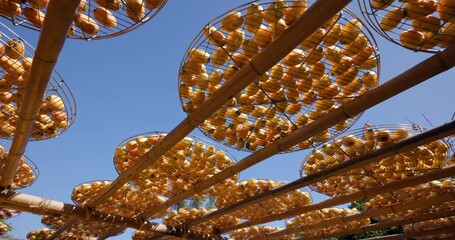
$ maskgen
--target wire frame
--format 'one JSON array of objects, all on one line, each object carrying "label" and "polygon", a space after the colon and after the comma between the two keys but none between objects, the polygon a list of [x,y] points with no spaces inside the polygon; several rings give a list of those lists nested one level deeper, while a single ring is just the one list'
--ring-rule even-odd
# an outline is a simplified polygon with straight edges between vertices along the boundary
[{"label": "wire frame", "polygon": [[[230,239],[238,240],[249,239],[260,236],[264,236],[267,234],[283,230],[285,229],[280,227],[262,226],[251,226],[253,227],[240,229],[230,232]],[[292,236],[287,235],[285,236],[281,236],[277,238],[273,239],[280,240],[289,240],[293,239]]]},{"label": "wire frame", "polygon": [[[278,63],[234,97],[198,127],[205,135],[221,143],[240,150],[255,151],[310,123],[347,102],[367,92],[378,84],[379,74],[379,55],[376,42],[368,29],[353,13],[345,9],[321,27]],[[272,2],[256,1],[233,9],[209,22],[196,37],[188,49],[181,63],[179,73],[179,96],[184,112],[190,113],[206,100],[219,88],[231,78],[233,74],[245,65],[271,42],[282,34],[291,23],[311,5],[314,1],[276,1]],[[319,145],[337,136],[350,127],[361,116],[359,115],[334,126],[286,151],[295,151]]]},{"label": "wire frame", "polygon": [[[307,191],[300,189],[260,202],[238,210],[232,213],[232,215],[243,219],[251,220],[261,218],[273,214],[277,214],[308,205],[312,203],[312,195]],[[274,189],[285,185],[285,182],[280,182],[272,180],[262,179],[248,179],[240,182],[215,197],[215,203],[218,208],[228,207],[230,205],[247,198],[263,193],[268,192]]]},{"label": "wire frame", "polygon": [[[0,138],[13,139],[16,128],[16,124],[26,84],[29,77],[34,53],[34,48],[18,35],[8,28],[4,24],[0,23],[0,74],[2,74],[0,81]],[[58,73],[54,71],[51,77],[32,131],[31,140],[39,140],[57,137],[68,129],[75,120],[76,112],[76,108],[75,101],[71,92],[66,84]]]},{"label": "wire frame", "polygon": [[[27,187],[34,183],[39,176],[39,169],[32,160],[27,157],[23,155],[21,158],[19,165],[17,169],[10,187],[12,189],[19,189]],[[8,159],[8,153],[7,149],[9,149],[9,144],[4,142],[0,142],[0,168],[1,170],[6,163]]]},{"label": "wire frame", "polygon": [[[398,190],[388,194],[379,195],[371,199],[365,203],[364,207],[366,211],[397,205],[405,204],[412,201],[427,200],[440,195],[448,193],[455,193],[455,180],[451,178],[446,178],[448,179],[436,180],[423,184]],[[418,208],[402,212],[384,215],[383,215],[377,219],[384,221],[395,219],[403,219],[412,217],[416,215],[450,209],[455,210],[455,201],[438,204],[429,208]]]},{"label": "wire frame", "polygon": [[[343,217],[359,213],[358,209],[352,208],[354,209],[346,208],[342,209],[338,208],[325,208],[325,209],[313,211],[303,214],[297,216],[293,219],[285,222],[287,228],[301,227],[302,226],[315,224],[319,222],[329,220],[335,218]],[[305,237],[312,237],[317,236],[323,234],[331,234],[339,232],[343,232],[349,230],[358,229],[362,227],[366,226],[370,224],[370,218],[365,218],[359,221],[352,221],[342,224],[329,225],[322,228],[311,229],[303,232],[299,233]]]},{"label": "wire frame", "polygon": [[[433,142],[393,156],[382,159],[381,161],[369,164],[364,167],[348,171],[345,173],[330,177],[311,186],[312,190],[331,196],[335,196],[341,194],[346,194],[395,181],[411,176],[419,175],[432,170],[446,166],[450,154],[448,150],[449,146],[445,140],[438,140]],[[303,161],[300,170],[300,176],[309,175],[353,158],[376,150],[387,145],[407,138],[424,130],[416,124],[404,124],[374,125],[366,124],[363,128],[349,131],[342,136],[313,150]]]},{"label": "wire frame", "polygon": [[[143,214],[143,212],[152,207],[163,203],[168,199],[147,189],[143,190],[138,189],[129,184],[125,184],[112,196],[101,204],[97,206],[97,210],[117,215],[132,217],[138,216]],[[74,203],[83,206],[95,196],[96,196],[106,187],[110,185],[113,181],[94,181],[90,182],[84,183],[75,187],[72,192],[72,199]],[[161,217],[169,211],[167,210],[152,216],[146,216],[149,217],[156,218]]]},{"label": "wire frame", "polygon": [[[174,226],[184,225],[185,223],[189,221],[198,219],[204,215],[208,214],[217,210],[218,209],[195,208],[191,208],[181,208],[172,211],[167,215],[163,219],[163,223],[167,225]],[[189,229],[195,231],[208,234],[213,233],[217,229],[224,227],[236,225],[241,223],[240,219],[230,214],[227,214],[203,223],[193,226],[189,227]]]},{"label": "wire frame", "polygon": [[[68,38],[89,40],[98,39],[105,39],[121,35],[139,27],[155,16],[164,6],[168,0],[81,0],[72,25],[68,34]],[[48,6],[49,0],[5,0],[0,5],[0,16],[10,20],[14,24],[38,31],[41,30]]]},{"label": "wire frame", "polygon": [[362,13],[371,27],[383,37],[388,40],[394,43],[414,51],[433,52],[437,52],[446,48],[455,43],[455,24],[453,20],[455,16],[455,3],[451,0],[406,1],[392,0],[383,1],[375,0],[358,0]]},{"label": "wire frame", "polygon": [[[94,238],[96,239],[103,236],[107,233],[111,233],[115,230],[119,230],[119,226],[115,224],[105,222],[91,221],[79,221],[63,232],[62,235],[63,236],[67,235],[76,237],[78,239],[89,239]],[[43,215],[41,219],[42,224],[51,229],[53,233],[51,233],[52,235],[56,232],[53,231],[62,227],[70,218],[70,216],[66,215],[53,216],[49,215]],[[125,231],[117,231],[118,235],[123,233]]]},{"label": "wire frame", "polygon": [[[150,189],[151,191],[164,196],[173,196],[193,186],[219,172],[235,163],[235,158],[216,143],[212,141],[198,137],[192,136],[183,139],[157,160],[141,172],[134,176],[131,182],[140,189]],[[130,137],[122,142],[117,148],[114,155],[114,164],[117,171],[121,173],[130,167],[142,156],[157,144],[167,134],[162,132],[149,132]],[[209,194],[213,195],[223,191],[236,183],[239,175],[238,174],[206,190],[202,195]]]}]

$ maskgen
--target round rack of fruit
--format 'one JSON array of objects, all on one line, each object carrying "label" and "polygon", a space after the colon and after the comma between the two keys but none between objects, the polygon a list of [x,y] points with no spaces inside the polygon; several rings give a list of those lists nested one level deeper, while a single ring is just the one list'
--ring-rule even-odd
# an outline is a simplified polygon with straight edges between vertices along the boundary
[{"label": "round rack of fruit", "polygon": [[[199,129],[207,136],[226,145],[240,150],[255,151],[268,145],[299,128],[312,122],[343,104],[367,92],[378,84],[379,72],[379,56],[375,40],[366,26],[348,9],[344,9],[321,27],[261,77],[257,79],[241,92],[237,94],[214,114],[200,125]],[[270,2],[258,1],[243,5],[229,11],[208,23],[192,42],[181,63],[179,77],[179,93],[183,110],[189,114],[207,99],[235,73],[282,34],[293,21],[310,7],[313,2],[301,1],[276,1]],[[337,136],[347,129],[358,119],[359,115],[346,120],[286,151],[295,151],[319,145]]]},{"label": "round rack of fruit", "polygon": [[[168,199],[153,192],[149,189],[138,189],[129,184],[124,184],[116,193],[116,194],[97,206],[97,210],[103,212],[130,217],[134,217],[139,215],[149,208],[161,204]],[[73,189],[71,197],[74,203],[78,205],[83,206],[113,181],[93,181],[78,185]],[[166,211],[162,211],[164,212],[146,217],[157,218],[161,217],[168,212]]]},{"label": "round rack of fruit", "polygon": [[455,0],[371,0],[358,0],[363,14],[373,29],[386,39],[390,41],[415,51],[436,52],[446,48],[455,43],[455,24],[453,20],[455,16]]},{"label": "round rack of fruit", "polygon": [[[360,212],[356,209],[344,208],[345,209],[335,208],[325,208],[327,209],[318,210],[296,216],[295,218],[286,222],[286,228],[293,228],[300,227],[305,225],[309,225],[325,221],[336,218],[357,214]],[[326,226],[323,228],[312,229],[301,232],[300,234],[306,237],[310,237],[317,236],[323,234],[334,234],[332,233],[347,231],[347,230],[360,228],[371,223],[369,218],[365,218],[360,221],[353,221],[345,224],[341,224]]]},{"label": "round rack of fruit", "polygon": [[[277,214],[308,205],[312,203],[312,197],[310,193],[303,190],[298,189],[285,194],[281,195],[271,199],[243,208],[232,213],[232,215],[240,218],[249,220],[261,218],[273,214]],[[248,179],[237,183],[222,193],[214,197],[216,206],[219,208],[227,207],[235,203],[254,196],[261,193],[268,192],[281,186],[285,185],[285,182],[271,180],[269,179]]]},{"label": "round rack of fruit", "polygon": [[[13,139],[16,128],[16,121],[22,101],[22,97],[25,89],[32,65],[32,58],[34,54],[34,50],[32,46],[2,23],[0,23],[0,74],[2,74],[0,81],[0,138]],[[32,134],[32,140],[38,140],[52,138],[56,137],[68,129],[75,120],[76,112],[76,107],[74,99],[71,92],[66,84],[58,73],[55,70],[52,75],[38,114]]]},{"label": "round rack of fruit", "polygon": [[[235,163],[235,158],[216,143],[212,141],[194,136],[184,138],[156,161],[131,179],[131,182],[141,190],[148,189],[152,192],[158,194],[165,196],[172,196],[177,194],[223,170]],[[130,137],[122,142],[116,149],[114,157],[114,164],[116,169],[120,174],[130,167],[163,138],[167,135],[162,132],[149,132]],[[215,195],[222,194],[226,189],[235,184],[238,178],[238,174],[209,189],[205,194]]]},{"label": "round rack of fruit", "polygon": [[[118,229],[118,225],[105,222],[91,221],[81,221],[65,230],[64,234],[66,234],[81,238],[82,236],[84,239],[93,237],[97,239],[98,238],[105,235],[106,233],[110,233]],[[51,230],[56,230],[63,226],[71,217],[66,215],[55,216],[47,215],[43,215],[41,219],[42,224],[49,228]],[[122,231],[117,233],[120,234],[124,232]]]},{"label": "round rack of fruit", "polygon": [[[102,39],[114,37],[128,32],[144,24],[156,15],[164,6],[168,0],[81,0],[75,16],[73,24],[68,33],[69,38],[90,40],[93,39]],[[39,31],[41,30],[49,2],[49,0],[2,0],[0,4],[0,16],[11,20],[14,25],[22,26]]]},{"label": "round rack of fruit", "polygon": [[[39,175],[39,170],[35,163],[25,156],[22,156],[20,160],[19,165],[14,176],[13,181],[11,185],[11,189],[17,189],[24,188],[29,186],[36,181]],[[8,158],[8,153],[4,146],[9,147],[8,143],[2,142],[0,144],[0,170],[2,169]]]},{"label": "round rack of fruit", "polygon": [[[265,235],[266,234],[283,230],[284,229],[279,227],[263,226],[251,226],[253,227],[245,228],[233,231],[230,234],[230,238],[236,240],[250,239],[251,238]],[[274,239],[279,240],[292,240],[291,236],[283,236],[278,238],[274,238]]]},{"label": "round rack of fruit", "polygon": [[[32,231],[27,234],[26,238],[29,240],[43,240],[51,238],[55,234],[55,230],[47,229],[48,228],[43,228],[43,229]],[[81,236],[66,233],[62,233],[59,239],[72,240],[82,239],[81,238]],[[84,239],[89,240],[95,240],[98,238],[92,237],[84,237]]]},{"label": "round rack of fruit", "polygon": [[[311,186],[312,190],[331,196],[342,194],[346,194],[396,181],[407,177],[419,175],[426,172],[446,166],[450,157],[449,146],[447,142],[443,140],[438,140],[433,142],[393,156],[385,158],[378,162],[367,165],[359,169],[353,169],[341,175],[334,176],[326,179]],[[402,124],[376,125],[366,124],[364,128],[348,131],[344,136],[332,141],[326,143],[312,151],[305,159],[302,163],[300,171],[301,176],[310,175],[321,170],[334,166],[342,162],[353,158],[376,150],[388,145],[408,138],[422,130],[417,124]]]},{"label": "round rack of fruit", "polygon": [[[169,214],[164,217],[162,222],[167,225],[172,226],[179,226],[184,224],[188,221],[200,218],[202,216],[208,214],[217,210],[216,208],[207,209],[204,207],[197,208],[193,207],[185,207],[170,211]],[[242,221],[238,218],[228,214],[201,224],[195,225],[190,227],[190,229],[196,231],[209,234],[218,229],[225,226],[230,226],[238,224]]]}]

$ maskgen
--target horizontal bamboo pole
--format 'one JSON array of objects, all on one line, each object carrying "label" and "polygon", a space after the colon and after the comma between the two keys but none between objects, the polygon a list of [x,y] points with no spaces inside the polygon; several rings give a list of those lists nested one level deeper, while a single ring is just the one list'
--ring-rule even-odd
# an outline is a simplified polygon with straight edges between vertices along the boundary
[{"label": "horizontal bamboo pole", "polygon": [[[266,147],[248,156],[235,164],[190,188],[175,196],[161,205],[153,207],[147,211],[147,214],[155,214],[185,199],[198,194],[224,180],[235,175],[244,170],[268,158],[317,134],[341,121],[354,116],[426,80],[451,68],[455,65],[455,45],[454,45],[434,55],[401,74],[374,89],[334,110],[311,123],[301,128]],[[260,194],[250,200],[250,198],[223,209],[209,214],[200,219],[200,221],[191,224],[195,224],[208,220],[220,215],[238,208],[248,201],[255,200],[261,201],[265,194]]]},{"label": "horizontal bamboo pole", "polygon": [[415,231],[411,232],[406,232],[402,234],[397,234],[385,236],[381,236],[368,238],[361,239],[364,240],[395,240],[411,238],[416,237],[422,237],[435,236],[443,234],[454,234],[455,232],[455,227],[448,227],[444,228],[440,228],[428,230]]},{"label": "horizontal bamboo pole", "polygon": [[[150,150],[142,156],[129,168],[120,174],[121,175],[86,204],[91,207],[95,207],[107,199],[111,196],[136,174],[155,161],[186,136],[221,107],[230,99],[245,88],[256,79],[272,67],[290,52],[322,25],[345,7],[351,0],[339,0],[334,2],[324,1],[317,1],[295,21],[286,30],[280,37],[271,43],[261,52],[254,57],[247,65],[243,67],[237,72],[208,99],[192,112],[177,126]],[[171,206],[181,201],[186,198],[176,201]],[[165,207],[159,211],[166,209]]]},{"label": "horizontal bamboo pole", "polygon": [[447,211],[443,211],[425,214],[424,214],[407,219],[398,220],[392,221],[387,221],[381,222],[357,229],[340,233],[332,234],[333,235],[325,234],[313,237],[309,237],[297,238],[300,239],[310,240],[317,239],[335,237],[339,237],[354,234],[371,231],[377,230],[390,227],[414,223],[441,218],[450,217],[455,215],[455,210],[449,210]]},{"label": "horizontal bamboo pole", "polygon": [[347,216],[343,216],[323,221],[313,224],[309,225],[305,225],[298,227],[289,228],[276,232],[252,238],[249,240],[258,240],[266,238],[269,239],[277,238],[283,236],[306,231],[318,229],[322,229],[328,226],[332,226],[340,224],[344,224],[355,221],[359,221],[363,220],[367,218],[372,218],[387,214],[391,214],[405,211],[410,210],[417,208],[422,208],[434,206],[446,202],[455,201],[455,193],[449,192],[429,199],[423,200],[416,200],[407,203],[394,205],[390,206],[363,212],[356,214]]},{"label": "horizontal bamboo pole", "polygon": [[227,227],[220,230],[220,233],[224,233],[239,229],[274,221],[276,221],[313,211],[336,206],[358,200],[370,198],[387,193],[390,193],[397,190],[425,183],[438,179],[454,176],[455,174],[455,164],[444,168],[431,171],[419,176],[415,176],[403,179],[402,180],[386,184],[382,186],[371,188],[353,193],[348,195],[343,195],[336,197],[317,203],[312,204],[298,208],[279,214],[271,215],[258,219],[244,222],[237,225]]},{"label": "horizontal bamboo pole", "polygon": [[99,212],[95,208],[89,211],[85,208],[75,205],[61,202],[32,195],[5,190],[0,193],[0,206],[40,215],[68,215],[76,217],[78,219],[87,219],[119,225],[121,227],[128,227],[140,230],[156,232],[168,235],[179,237],[185,236],[191,238],[205,240],[214,240],[225,239],[213,234],[204,234],[189,230],[182,227],[175,227],[157,223],[154,223],[142,218],[134,218]]},{"label": "horizontal bamboo pole", "polygon": [[259,203],[266,200],[271,199],[294,190],[307,186],[322,180],[365,165],[382,159],[414,148],[421,145],[455,134],[455,120],[425,132],[421,133],[399,142],[388,145],[380,149],[374,151],[351,159],[334,166],[304,177],[283,186],[270,191],[261,193],[249,198],[243,200],[221,209],[203,216],[187,223],[188,226],[196,225],[220,216],[224,214],[228,214],[250,205]]},{"label": "horizontal bamboo pole", "polygon": [[8,159],[2,169],[0,176],[0,187],[7,188],[11,185],[20,162],[20,160],[24,153],[34,127],[35,120],[37,116],[46,90],[51,76],[67,36],[68,31],[74,18],[75,13],[80,1],[81,0],[71,0],[63,1],[51,0],[47,9],[37,47],[34,57],[29,77],[26,84],[19,115],[16,121],[16,128],[13,141],[9,151]]}]

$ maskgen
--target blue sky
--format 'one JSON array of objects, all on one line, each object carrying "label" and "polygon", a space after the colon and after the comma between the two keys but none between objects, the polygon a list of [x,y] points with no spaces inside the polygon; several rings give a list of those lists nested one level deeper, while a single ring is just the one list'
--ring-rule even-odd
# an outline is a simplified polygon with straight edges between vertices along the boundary
[{"label": "blue sky", "polygon": [[[33,185],[19,191],[65,202],[71,202],[71,192],[74,187],[84,182],[96,180],[112,180],[118,176],[113,165],[113,156],[115,149],[121,141],[133,135],[153,131],[170,131],[187,116],[182,110],[178,94],[178,73],[180,64],[188,47],[196,36],[207,23],[219,15],[249,1],[195,0],[188,1],[178,0],[170,0],[159,14],[141,27],[129,33],[115,38],[96,41],[67,40],[56,68],[66,81],[75,96],[78,111],[75,123],[67,132],[55,139],[29,143],[25,154],[38,165],[41,175]],[[416,122],[425,127],[430,127],[422,116],[423,114],[436,126],[451,119],[454,109],[455,72],[450,70],[365,112],[353,128],[360,128],[367,122],[378,124]],[[299,178],[299,165],[310,151],[301,151],[288,154],[277,155],[241,173],[240,179],[263,178],[291,181]],[[381,56],[381,84],[431,55],[427,53],[418,53],[408,50],[384,40],[374,32]],[[23,237],[30,231],[43,228],[39,216],[23,213],[7,222],[13,226],[12,236]],[[24,28],[16,27],[12,28],[33,46],[37,43],[38,33]],[[249,154],[226,147],[239,160]],[[357,2],[353,1],[348,7],[362,18],[357,6]],[[130,239],[130,231],[113,239]],[[314,201],[323,200],[323,196],[314,194]],[[203,136],[199,130],[195,130],[192,135]]]}]

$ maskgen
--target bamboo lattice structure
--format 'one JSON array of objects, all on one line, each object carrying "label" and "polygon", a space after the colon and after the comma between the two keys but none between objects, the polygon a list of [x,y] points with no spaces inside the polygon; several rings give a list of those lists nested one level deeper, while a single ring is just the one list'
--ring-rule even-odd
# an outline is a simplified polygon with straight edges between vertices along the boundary
[{"label": "bamboo lattice structure", "polygon": [[[145,155],[139,162],[119,176],[110,186],[87,205],[91,207],[98,205],[114,193],[147,164],[156,160],[215,111],[234,94],[242,89],[255,78],[272,66],[274,61],[287,54],[292,48],[292,42],[298,44],[311,33],[311,27],[305,24],[312,22],[317,27],[318,21],[309,21],[311,14],[323,21],[328,20],[321,16],[321,12],[334,15],[338,7],[342,7],[351,1],[339,1],[330,4],[325,1],[319,1],[297,21],[308,30],[299,32],[299,38],[288,33],[297,32],[300,28],[298,24],[293,24],[284,35],[259,55],[248,65],[243,68],[224,86],[210,99],[186,118],[166,137],[154,148]],[[453,46],[432,57],[360,98],[323,117],[316,122],[295,132],[294,134],[287,136],[266,148],[249,156],[237,164],[223,171],[197,186],[178,195],[164,204],[164,208],[173,201],[199,193],[222,180],[230,177],[245,169],[310,137],[342,120],[353,116],[417,84],[426,80],[439,73],[449,69],[455,64],[455,47]],[[27,206],[30,202],[31,196],[10,192],[14,196],[26,196],[18,206],[11,203],[14,197],[8,195],[9,199],[1,204],[10,207],[28,209],[29,212],[38,213],[49,210],[49,200],[41,199],[33,206]],[[454,211],[422,215],[416,218],[377,224],[362,229],[372,229],[389,224],[393,224],[445,216],[452,216]],[[154,231],[169,232],[164,225],[147,222],[146,226],[138,226],[147,229],[158,226]],[[142,219],[130,219],[117,216],[112,220],[124,225],[126,220],[134,221],[130,224],[143,224]],[[15,142],[23,142],[19,152],[19,158],[22,154],[29,136],[15,138]],[[44,69],[52,69],[56,62],[56,58],[41,67],[35,67],[45,73]],[[71,211],[80,211],[80,217],[86,216],[85,209],[77,206],[71,205]],[[42,36],[46,35],[46,25],[56,33],[62,35],[59,29],[45,23]],[[3,177],[0,182],[0,186],[9,187],[10,180]],[[63,45],[64,38],[58,48],[48,52],[58,53]],[[182,236],[185,229],[174,229],[178,231],[173,235]],[[24,133],[30,133],[31,129],[24,124]],[[191,232],[186,237],[197,237],[197,233]],[[322,6],[326,7],[328,11],[315,10]],[[89,217],[93,219],[97,218],[97,212]],[[152,208],[148,213],[155,211],[162,206],[156,208]],[[48,14],[51,15],[52,6],[50,5]],[[31,106],[28,102],[24,102],[24,106]],[[39,44],[36,57],[37,59],[40,48]],[[230,206],[229,210],[235,209],[236,206]],[[289,50],[281,46],[289,46]],[[241,77],[243,81],[235,81]],[[55,21],[59,26],[61,21]],[[223,213],[222,211],[210,216]],[[104,217],[100,212],[99,218]],[[24,119],[33,119],[33,117]],[[261,201],[265,199],[257,199]],[[204,219],[200,222],[208,220]]]},{"label": "bamboo lattice structure", "polygon": [[455,227],[449,227],[445,228],[441,228],[429,230],[425,230],[412,232],[409,232],[401,234],[396,234],[392,235],[375,237],[369,238],[365,238],[362,240],[399,240],[409,238],[424,237],[431,236],[435,236],[448,233],[454,233],[455,231]]},{"label": "bamboo lattice structure", "polygon": [[303,239],[310,240],[324,238],[337,237],[354,234],[364,232],[372,231],[390,227],[402,225],[410,223],[420,222],[422,221],[434,219],[448,217],[455,215],[455,211],[451,210],[452,211],[446,211],[424,214],[411,218],[401,220],[381,222],[357,229],[334,234],[330,235],[325,235],[323,234],[318,236],[312,237],[308,237],[300,238],[298,239]]},{"label": "bamboo lattice structure", "polygon": [[306,139],[339,122],[357,114],[422,82],[441,72],[445,71],[454,66],[455,62],[455,45],[416,65],[410,69],[367,93],[320,118],[307,126],[301,128],[277,141],[273,144],[258,151],[241,160],[237,163],[196,186],[170,199],[162,205],[150,209],[147,213],[152,214],[158,212],[183,200],[201,192],[217,183],[238,173],[274,155],[290,146],[292,146]]},{"label": "bamboo lattice structure", "polygon": [[455,132],[455,121],[454,121],[428,131],[409,138],[395,144],[392,144],[384,147],[379,150],[353,158],[337,165],[304,177],[285,186],[269,192],[256,195],[253,197],[240,201],[225,208],[219,210],[187,224],[190,226],[196,224],[206,221],[223,214],[227,214],[252,204],[276,197],[289,191],[304,187],[324,179],[365,165],[372,162],[413,148],[432,141],[449,136]]},{"label": "bamboo lattice structure", "polygon": [[[86,204],[92,208],[107,199],[136,174],[145,168],[147,164],[151,164],[164,154],[212,114],[215,112],[233,96],[239,92],[264,73],[308,37],[319,27],[347,5],[352,0],[341,0],[332,3],[324,1],[318,1],[301,16],[282,34],[280,38],[273,42],[246,65],[233,75],[232,78],[221,87],[208,99],[190,114],[153,148],[145,154],[132,166],[123,172],[118,178],[91,201]],[[223,175],[230,175],[230,169],[226,170],[216,175],[213,179],[217,182],[226,179]],[[170,205],[172,205],[186,198],[184,197]],[[277,147],[272,145],[271,150]],[[278,148],[273,152],[279,152]],[[195,195],[191,193],[190,196]]]},{"label": "bamboo lattice structure", "polygon": [[[330,226],[334,226],[341,225],[345,224],[349,222],[360,221],[364,219],[377,217],[383,215],[392,213],[403,212],[410,209],[419,208],[430,207],[441,203],[453,201],[455,200],[455,194],[453,192],[434,197],[427,200],[420,200],[414,201],[404,204],[393,205],[388,207],[377,209],[373,211],[367,211],[357,214],[335,218],[329,220],[323,221],[313,224],[308,225],[306,224],[299,227],[295,227],[289,228],[280,232],[272,233],[266,236],[271,238],[312,230],[323,229]],[[263,236],[252,238],[252,240],[258,240],[265,236]]]},{"label": "bamboo lattice structure", "polygon": [[9,153],[9,157],[7,163],[3,168],[0,181],[0,187],[9,187],[13,179],[14,175],[31,135],[37,115],[41,106],[41,102],[49,82],[52,73],[62,48],[66,39],[66,34],[69,29],[80,0],[72,0],[70,1],[51,1],[49,5],[48,14],[44,21],[44,25],[40,36],[29,77],[24,94],[22,106],[17,121],[17,126],[13,141]]},{"label": "bamboo lattice structure", "polygon": [[387,193],[401,189],[432,181],[433,180],[449,177],[455,175],[455,165],[444,168],[435,170],[424,174],[420,176],[415,176],[381,186],[359,191],[351,194],[338,196],[324,201],[299,208],[284,213],[268,216],[263,218],[245,222],[237,225],[220,229],[221,234],[234,230],[270,222],[292,217],[296,215],[307,213],[312,211],[319,210],[359,200],[371,198],[375,196]]}]

